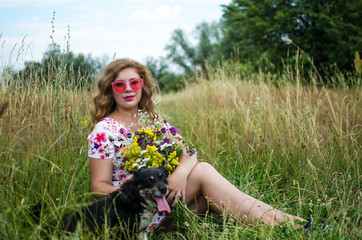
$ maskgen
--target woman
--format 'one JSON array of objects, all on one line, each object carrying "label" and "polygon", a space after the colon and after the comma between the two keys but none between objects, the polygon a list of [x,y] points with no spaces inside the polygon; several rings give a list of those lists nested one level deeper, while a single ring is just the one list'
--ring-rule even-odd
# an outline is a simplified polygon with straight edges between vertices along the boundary
[{"label": "woman", "polygon": [[[93,131],[88,137],[89,145],[89,161],[92,189],[96,197],[110,193],[118,189],[127,178],[127,172],[114,163],[120,158],[120,147],[126,135],[136,131],[138,122],[136,115],[139,109],[155,118],[157,115],[154,110],[152,95],[155,84],[152,80],[149,70],[141,64],[129,59],[118,59],[108,65],[98,82],[98,92],[94,99],[95,108],[92,114],[92,119],[95,124]],[[290,220],[297,226],[296,220],[305,221],[304,219],[284,213],[242,192],[234,186],[219,173],[210,164],[203,162],[198,162],[196,153],[191,156],[184,153],[180,158],[180,165],[176,168],[175,172],[168,177],[168,181],[170,193],[167,199],[173,206],[180,200],[197,213],[204,213],[209,209],[219,214],[225,211],[251,224],[258,220],[262,223],[273,226]],[[163,216],[160,216],[156,225],[162,221]]]}]

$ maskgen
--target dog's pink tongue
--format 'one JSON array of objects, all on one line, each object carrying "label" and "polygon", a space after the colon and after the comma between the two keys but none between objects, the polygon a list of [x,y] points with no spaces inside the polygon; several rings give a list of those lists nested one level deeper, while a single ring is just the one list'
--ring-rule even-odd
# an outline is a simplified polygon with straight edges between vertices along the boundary
[{"label": "dog's pink tongue", "polygon": [[161,196],[163,197],[155,197],[156,202],[157,204],[157,208],[159,212],[165,212],[170,213],[171,210],[170,209],[168,202],[166,200],[165,196]]}]

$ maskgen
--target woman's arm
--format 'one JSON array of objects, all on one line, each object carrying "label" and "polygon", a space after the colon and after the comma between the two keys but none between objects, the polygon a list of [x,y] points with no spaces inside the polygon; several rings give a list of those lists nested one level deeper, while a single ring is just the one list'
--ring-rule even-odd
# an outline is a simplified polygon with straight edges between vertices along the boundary
[{"label": "woman's arm", "polygon": [[97,198],[108,194],[120,188],[120,186],[113,186],[112,184],[113,166],[113,159],[104,159],[90,158],[89,156],[89,163],[91,182],[91,187],[95,197]]},{"label": "woman's arm", "polygon": [[[185,148],[184,149],[179,161],[180,164],[176,167],[175,173],[174,171],[168,178],[168,183],[170,192],[168,196],[167,200],[170,201],[175,197],[175,199],[172,205],[172,206],[176,206],[177,203],[180,198],[180,194],[182,199],[181,199],[184,204],[185,200],[185,195],[187,179],[188,176],[197,163],[197,155],[195,152],[191,157],[187,152]],[[183,138],[177,134],[177,135],[172,137],[171,139],[175,141],[176,143],[181,144],[181,139]]]}]

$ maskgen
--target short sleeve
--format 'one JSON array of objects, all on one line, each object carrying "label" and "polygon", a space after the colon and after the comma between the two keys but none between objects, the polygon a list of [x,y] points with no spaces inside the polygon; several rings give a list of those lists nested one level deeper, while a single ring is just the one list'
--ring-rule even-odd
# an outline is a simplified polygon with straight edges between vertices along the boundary
[{"label": "short sleeve", "polygon": [[95,158],[107,159],[114,158],[115,154],[115,150],[113,141],[111,140],[113,139],[112,132],[108,130],[108,129],[105,122],[101,121],[101,122],[97,123],[94,128],[92,132],[89,134],[88,139],[88,157]]}]

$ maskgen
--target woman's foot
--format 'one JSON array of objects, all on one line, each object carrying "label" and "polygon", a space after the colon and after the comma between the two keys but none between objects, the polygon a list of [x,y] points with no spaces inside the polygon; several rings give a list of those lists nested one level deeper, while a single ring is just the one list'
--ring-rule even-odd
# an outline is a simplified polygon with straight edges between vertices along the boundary
[{"label": "woman's foot", "polygon": [[[303,229],[306,233],[307,232],[311,230],[315,230],[316,229],[316,225],[315,222],[310,219],[305,219],[307,220],[307,224],[306,222],[302,227],[297,228],[298,231],[303,231]],[[326,229],[325,228],[325,225],[321,223],[319,225],[319,229],[322,230]],[[281,232],[284,233],[287,231],[288,227],[286,227],[282,229]]]}]

